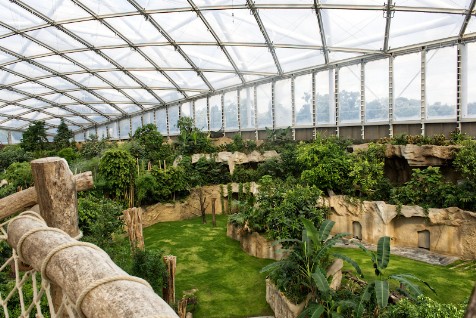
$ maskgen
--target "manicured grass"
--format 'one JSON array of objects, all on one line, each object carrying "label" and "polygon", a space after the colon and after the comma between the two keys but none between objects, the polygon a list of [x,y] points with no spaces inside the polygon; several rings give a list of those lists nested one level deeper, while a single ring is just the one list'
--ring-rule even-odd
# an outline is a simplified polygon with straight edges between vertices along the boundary
[{"label": "manicured grass", "polygon": [[[385,272],[386,275],[405,273],[410,273],[429,283],[436,291],[436,295],[424,286],[420,288],[426,295],[442,303],[460,303],[466,300],[470,295],[475,283],[476,277],[476,272],[472,269],[468,270],[458,269],[449,269],[454,265],[443,266],[433,265],[409,259],[395,255],[391,255],[389,265]],[[374,271],[369,257],[359,249],[347,248],[334,248],[335,252],[349,256],[357,262],[361,268],[367,281],[374,279],[375,277]],[[346,265],[346,268],[351,269],[351,266]]]},{"label": "manicured grass", "polygon": [[217,216],[217,228],[212,228],[211,219],[208,215],[208,224],[202,224],[200,218],[175,222],[159,223],[145,229],[144,234],[146,249],[161,248],[168,254],[177,256],[176,295],[177,300],[181,298],[183,291],[197,289],[198,305],[192,316],[198,318],[210,318],[245,317],[267,315],[273,315],[265,299],[265,275],[259,273],[260,269],[272,261],[259,259],[249,256],[241,250],[238,242],[226,237],[227,216]]}]

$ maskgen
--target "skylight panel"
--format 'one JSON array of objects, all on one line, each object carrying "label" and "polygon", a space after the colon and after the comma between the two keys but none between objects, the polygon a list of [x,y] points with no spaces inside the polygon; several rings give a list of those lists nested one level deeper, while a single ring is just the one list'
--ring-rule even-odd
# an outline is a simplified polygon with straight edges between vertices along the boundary
[{"label": "skylight panel", "polygon": [[173,48],[170,44],[166,46],[151,46],[141,47],[140,50],[147,55],[160,67],[191,68],[190,64],[186,61],[182,55]]},{"label": "skylight panel", "polygon": [[112,64],[98,54],[92,51],[86,51],[82,52],[69,53],[65,55],[69,57],[75,60],[75,61],[91,70],[109,68],[107,69],[116,68]]},{"label": "skylight panel", "polygon": [[131,4],[126,1],[122,0],[81,0],[81,3],[85,5],[89,9],[98,15],[102,15],[115,13],[128,12],[135,11],[135,8]]},{"label": "skylight panel", "polygon": [[46,24],[43,20],[30,13],[14,3],[10,1],[2,1],[0,4],[0,21],[8,21],[8,24],[19,30],[39,25]]},{"label": "skylight panel", "polygon": [[23,120],[13,119],[6,122],[2,123],[2,126],[6,127],[15,128],[20,128],[20,127],[28,125],[30,122]]},{"label": "skylight panel", "polygon": [[75,5],[72,1],[68,0],[43,1],[31,0],[23,0],[23,2],[38,11],[55,21],[87,17],[90,16],[86,11],[82,10],[79,6]]},{"label": "skylight panel", "polygon": [[[76,82],[82,85],[89,87],[102,87],[109,86],[108,84],[96,76],[88,73],[83,73],[81,74],[74,74],[66,75],[66,77],[71,79]],[[98,73],[102,76],[103,76],[107,73]]]},{"label": "skylight panel", "polygon": [[150,87],[164,87],[173,88],[173,85],[168,81],[166,77],[159,72],[157,71],[131,71],[131,74],[138,78],[141,82]]},{"label": "skylight panel", "polygon": [[130,86],[139,86],[139,84],[130,77],[123,72],[121,71],[111,71],[107,72],[100,72],[99,75],[104,78],[108,81],[112,83],[113,85],[125,87]]},{"label": "skylight panel", "polygon": [[208,72],[204,72],[205,75],[215,89],[219,89],[231,86],[238,85],[242,83],[239,77],[236,73],[226,73]]},{"label": "skylight panel", "polygon": [[320,46],[322,44],[317,16],[315,10],[311,9],[302,10],[270,9],[261,9],[259,11],[260,17],[272,42],[278,44],[293,44],[316,45]]},{"label": "skylight panel", "polygon": [[48,27],[31,31],[26,33],[27,34],[48,46],[56,50],[60,51],[80,48],[84,48],[85,46],[71,37],[65,33],[54,27]]},{"label": "skylight panel", "polygon": [[32,94],[40,94],[44,93],[51,92],[51,90],[39,84],[32,82],[26,82],[28,83],[23,83],[18,85],[12,86],[15,88],[26,92]]},{"label": "skylight panel", "polygon": [[253,15],[250,14],[249,10],[235,9],[237,10],[226,10],[206,11],[202,12],[204,16],[222,42],[264,43],[266,42],[259,28]]},{"label": "skylight panel", "polygon": [[43,65],[48,68],[61,73],[68,72],[80,71],[84,69],[74,64],[70,61],[60,56],[56,55],[51,55],[53,56],[42,57],[44,58],[40,58],[33,60]]},{"label": "skylight panel", "polygon": [[466,9],[468,9],[471,2],[471,0],[402,0],[398,1],[397,5],[404,6],[424,7],[443,8]]},{"label": "skylight panel", "polygon": [[116,34],[100,22],[95,20],[91,21],[87,21],[65,24],[64,27],[69,30],[73,32],[88,43],[94,46],[115,45],[125,44],[125,42]]},{"label": "skylight panel", "polygon": [[39,45],[20,35],[15,35],[0,39],[0,46],[17,54],[28,57],[48,53],[52,52],[51,51]]},{"label": "skylight panel", "polygon": [[24,81],[25,79],[21,77],[11,73],[1,70],[0,71],[0,83],[2,83],[4,85],[8,85],[19,82]]},{"label": "skylight panel", "polygon": [[23,99],[26,97],[25,95],[12,91],[5,89],[1,90],[0,91],[0,100],[9,101],[15,101]]},{"label": "skylight panel", "polygon": [[78,113],[85,114],[94,114],[97,112],[85,105],[79,104],[75,104],[73,105],[67,105],[66,107],[67,109]]},{"label": "skylight panel", "polygon": [[234,70],[230,62],[220,47],[216,46],[204,46],[194,45],[192,46],[183,46],[182,48],[198,68],[204,69]]},{"label": "skylight panel", "polygon": [[35,112],[37,111],[22,115],[21,117],[26,119],[35,120],[43,120],[49,118],[51,118],[51,116],[40,112]]},{"label": "skylight panel", "polygon": [[146,10],[168,9],[171,8],[182,8],[186,7],[188,8],[190,7],[187,0],[169,0],[165,1],[147,0],[136,0],[139,5]]},{"label": "skylight panel", "polygon": [[68,95],[87,103],[88,102],[97,102],[102,100],[87,91],[81,90],[80,91],[68,92]]},{"label": "skylight panel", "polygon": [[166,40],[154,26],[147,20],[141,15],[136,15],[134,16],[128,16],[113,18],[105,19],[105,21],[109,23],[119,32],[123,35],[129,40],[134,43],[145,43],[162,42],[166,42]]},{"label": "skylight panel", "polygon": [[133,49],[127,48],[119,48],[115,49],[106,49],[101,51],[117,63],[126,68],[153,68],[153,66],[140,54]]},{"label": "skylight panel", "polygon": [[159,103],[159,101],[145,89],[124,89],[123,91],[130,96],[136,101],[139,103],[144,103],[142,102],[149,103]]},{"label": "skylight panel", "polygon": [[197,73],[190,71],[169,71],[167,72],[166,72],[174,81],[178,86],[185,89],[190,88],[207,89],[208,87],[207,86],[203,81],[197,74]]},{"label": "skylight panel", "polygon": [[396,12],[391,24],[389,44],[392,49],[417,43],[421,43],[458,35],[464,18],[463,15],[432,13],[402,12]]},{"label": "skylight panel", "polygon": [[305,68],[308,68],[324,64],[325,60],[322,51],[318,50],[292,49],[282,48],[276,48],[275,51],[281,66],[284,72],[289,72]]},{"label": "skylight panel", "polygon": [[201,20],[197,16],[195,12],[175,12],[171,13],[152,14],[152,16],[157,23],[177,42],[215,42],[215,40]]},{"label": "skylight panel", "polygon": [[102,89],[94,91],[108,100],[112,102],[116,101],[121,102],[121,101],[130,102],[129,98],[128,98],[118,91],[114,89]]},{"label": "skylight panel", "polygon": [[328,9],[330,10],[321,10],[327,45],[331,47],[338,47],[359,48],[379,50],[383,48],[386,20],[381,11],[347,10]]},{"label": "skylight panel", "polygon": [[238,69],[246,71],[257,71],[264,72],[277,73],[277,69],[272,56],[268,49],[263,47],[258,47],[232,46],[234,47],[229,47],[228,51],[235,62],[238,68]]},{"label": "skylight panel", "polygon": [[23,62],[17,62],[19,63],[11,64],[5,67],[6,68],[24,75],[30,77],[28,78],[33,78],[52,75],[51,73],[43,69],[32,64],[27,63]]},{"label": "skylight panel", "polygon": [[0,112],[3,114],[8,115],[16,115],[27,112],[28,110],[22,107],[21,107],[14,105],[7,105],[7,106],[0,108]]},{"label": "skylight panel", "polygon": [[72,113],[62,108],[56,107],[52,107],[44,109],[44,111],[55,115],[59,115],[61,116],[68,115],[72,115]]}]

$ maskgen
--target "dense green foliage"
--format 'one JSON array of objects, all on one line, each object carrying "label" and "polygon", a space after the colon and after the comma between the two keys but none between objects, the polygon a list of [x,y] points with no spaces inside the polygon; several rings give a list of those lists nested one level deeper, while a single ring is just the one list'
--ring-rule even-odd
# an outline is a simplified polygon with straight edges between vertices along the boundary
[{"label": "dense green foliage", "polygon": [[127,151],[119,149],[110,149],[105,152],[100,161],[99,168],[100,174],[104,176],[106,180],[107,193],[113,198],[116,198],[120,200],[126,200],[126,199],[131,187],[135,183],[136,169],[135,159]]},{"label": "dense green foliage", "polygon": [[17,145],[7,145],[0,150],[0,170],[4,170],[13,163],[17,162],[24,162],[33,160],[33,155],[29,152]]},{"label": "dense green foliage", "polygon": [[132,137],[132,140],[129,142],[130,146],[130,151],[133,156],[137,158],[144,159],[149,161],[156,162],[159,160],[166,160],[171,161],[170,158],[172,154],[171,148],[166,144],[164,144],[164,138],[161,133],[157,131],[157,126],[153,124],[148,124],[137,129]]},{"label": "dense green foliage", "polygon": [[80,151],[81,156],[86,159],[91,159],[98,156],[102,155],[103,152],[108,148],[108,144],[106,140],[104,139],[99,140],[98,136],[94,135],[90,135],[86,141],[82,144]]},{"label": "dense green foliage", "polygon": [[35,152],[47,149],[48,145],[48,141],[46,133],[45,123],[42,121],[36,121],[30,125],[23,133],[21,143],[21,147],[26,151],[30,151]]},{"label": "dense green foliage", "polygon": [[162,289],[167,281],[167,274],[166,267],[163,261],[163,256],[164,252],[159,249],[145,250],[141,250],[139,249],[134,251],[132,256],[133,260],[132,265],[132,275],[140,277],[148,281],[156,293],[160,294],[162,293]]},{"label": "dense green foliage", "polygon": [[209,153],[214,151],[214,147],[212,146],[211,141],[207,134],[199,130],[193,123],[193,119],[189,117],[181,117],[178,121],[177,126],[180,130],[180,134],[178,138],[177,148],[179,152],[184,155],[191,155],[195,153]]},{"label": "dense green foliage", "polygon": [[68,148],[72,145],[71,144],[70,140],[72,139],[74,135],[73,133],[68,127],[64,120],[62,119],[60,124],[57,129],[57,132],[53,140],[54,146],[56,150],[59,150],[64,148]]},{"label": "dense green foliage", "polygon": [[428,297],[420,296],[415,300],[406,298],[401,300],[393,306],[388,307],[388,309],[382,313],[381,317],[384,318],[459,318],[463,317],[466,308],[466,304],[448,304],[440,303]]}]

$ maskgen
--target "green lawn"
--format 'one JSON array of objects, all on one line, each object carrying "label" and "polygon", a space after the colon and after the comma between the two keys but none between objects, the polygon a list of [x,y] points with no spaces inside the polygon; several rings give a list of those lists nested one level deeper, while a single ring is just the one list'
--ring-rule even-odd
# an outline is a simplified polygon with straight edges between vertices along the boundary
[{"label": "green lawn", "polygon": [[265,315],[273,315],[265,299],[265,275],[259,273],[260,269],[272,261],[264,260],[249,256],[241,250],[239,243],[226,236],[227,216],[217,216],[217,228],[212,228],[210,216],[207,224],[201,224],[201,218],[175,222],[159,223],[144,229],[144,236],[146,249],[161,248],[168,254],[177,256],[176,295],[177,299],[181,298],[183,291],[196,288],[199,304],[194,313],[195,318],[210,318],[245,317]]},{"label": "green lawn", "polygon": [[[387,275],[402,273],[410,273],[415,275],[430,284],[436,291],[436,295],[425,287],[421,287],[422,291],[428,296],[443,303],[460,303],[469,297],[474,286],[476,278],[476,271],[473,269],[468,270],[458,269],[450,269],[453,265],[444,266],[432,265],[418,261],[413,260],[395,255],[391,255],[389,265],[385,273]],[[372,280],[375,276],[373,270],[372,264],[368,256],[363,253],[360,249],[346,248],[334,248],[335,252],[349,256],[357,262],[361,268],[365,276],[365,280]],[[351,266],[346,265],[346,268],[351,269]]]}]

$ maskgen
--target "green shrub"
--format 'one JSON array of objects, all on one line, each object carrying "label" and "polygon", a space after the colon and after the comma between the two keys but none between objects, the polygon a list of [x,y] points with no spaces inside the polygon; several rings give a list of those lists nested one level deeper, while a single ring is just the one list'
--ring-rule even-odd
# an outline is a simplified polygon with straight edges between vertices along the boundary
[{"label": "green shrub", "polygon": [[149,282],[149,283],[156,293],[162,294],[162,289],[165,285],[167,281],[167,274],[166,267],[163,261],[164,252],[161,250],[135,250],[133,254],[132,272],[131,274],[142,278]]},{"label": "green shrub", "polygon": [[464,314],[466,306],[465,304],[456,305],[452,304],[443,304],[424,296],[419,296],[415,302],[407,298],[400,300],[397,304],[388,307],[381,315],[382,318],[461,318]]},{"label": "green shrub", "polygon": [[119,149],[111,149],[106,151],[100,160],[99,168],[99,172],[105,179],[107,183],[107,191],[112,198],[116,198],[120,200],[126,200],[128,194],[131,186],[134,185],[136,170],[136,166],[134,158],[127,151]]},{"label": "green shrub", "polygon": [[368,150],[362,151],[358,151],[351,154],[349,177],[351,181],[353,188],[348,191],[353,195],[355,190],[361,196],[370,198],[377,189],[384,176],[384,146],[376,144],[369,144]]},{"label": "green shrub", "polygon": [[216,149],[211,143],[210,139],[206,133],[199,130],[193,123],[193,119],[189,117],[182,117],[177,121],[177,126],[180,130],[180,134],[177,141],[178,151],[183,155],[191,155],[197,153],[212,153],[216,151]]},{"label": "green shrub", "polygon": [[59,151],[58,151],[57,155],[60,157],[65,158],[68,163],[70,166],[72,162],[78,158],[78,156],[76,152],[71,148],[70,147],[68,148],[64,148]]},{"label": "green shrub", "polygon": [[42,121],[34,121],[23,133],[21,141],[21,147],[27,151],[36,152],[46,150],[49,146],[47,137],[46,132],[45,123]]},{"label": "green shrub", "polygon": [[157,167],[153,167],[151,171],[143,174],[138,177],[136,181],[136,188],[137,204],[151,204],[163,201],[169,201],[176,198],[177,194],[180,196],[189,190],[188,177],[182,167],[172,167],[165,169],[161,169]]},{"label": "green shrub", "polygon": [[61,119],[61,122],[57,129],[57,132],[53,140],[54,148],[57,150],[61,149],[68,148],[72,145],[70,141],[74,136],[73,132],[69,129],[67,125],[64,121],[64,119]]},{"label": "green shrub", "polygon": [[31,170],[31,166],[29,162],[22,162],[20,163],[12,163],[6,170],[4,175],[9,184],[16,188],[21,187],[25,189],[33,185],[33,178]]},{"label": "green shrub", "polygon": [[0,170],[4,170],[14,162],[25,162],[33,160],[33,155],[29,152],[25,151],[24,149],[17,145],[8,145],[0,150]]},{"label": "green shrub", "polygon": [[476,180],[476,142],[472,141],[467,141],[462,144],[463,146],[456,154],[453,162],[453,166],[462,174],[462,176],[468,180],[472,181]]},{"label": "green shrub", "polygon": [[90,135],[86,141],[82,144],[80,152],[81,156],[86,159],[91,159],[95,157],[99,156],[109,147],[106,140],[107,139],[103,139],[99,140],[98,136],[94,135]]}]

